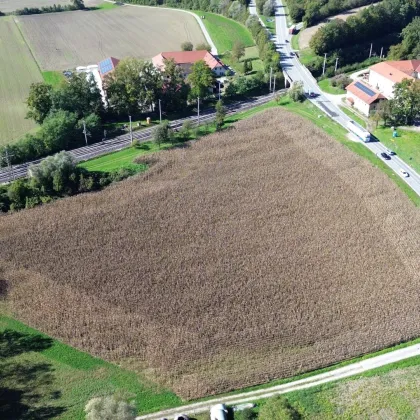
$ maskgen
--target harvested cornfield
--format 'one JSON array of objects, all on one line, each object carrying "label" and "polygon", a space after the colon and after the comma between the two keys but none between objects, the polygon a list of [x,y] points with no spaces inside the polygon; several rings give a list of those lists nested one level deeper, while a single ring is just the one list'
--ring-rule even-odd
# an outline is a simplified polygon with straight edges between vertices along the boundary
[{"label": "harvested cornfield", "polygon": [[181,11],[144,7],[122,6],[111,10],[81,11],[25,16],[20,16],[15,18],[33,52],[38,63],[43,70],[63,70],[96,63],[105,58],[111,56],[121,59],[129,56],[145,59],[149,59],[160,52],[179,50],[182,42],[189,40],[195,45],[201,42],[206,42],[204,36],[195,18],[189,14]]},{"label": "harvested cornfield", "polygon": [[186,148],[163,152],[153,157],[150,172],[127,180],[98,193],[65,199],[39,208],[0,218],[0,259],[10,308],[20,319],[68,343],[102,357],[140,370],[189,399],[287,376],[326,365],[420,335],[419,289],[420,213],[384,174],[300,117],[277,108],[238,123],[235,129],[213,135]]}]

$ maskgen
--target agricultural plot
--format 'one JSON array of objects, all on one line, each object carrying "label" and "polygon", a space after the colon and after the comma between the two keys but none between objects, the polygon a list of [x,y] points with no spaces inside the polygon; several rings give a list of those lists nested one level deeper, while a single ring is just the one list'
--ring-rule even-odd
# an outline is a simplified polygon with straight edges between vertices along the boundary
[{"label": "agricultural plot", "polygon": [[0,11],[4,13],[9,13],[14,11],[20,9],[35,7],[39,8],[43,7],[52,6],[55,4],[60,4],[63,6],[71,4],[70,0],[0,0]]},{"label": "agricultural plot", "polygon": [[82,11],[26,16],[20,16],[15,18],[31,48],[42,70],[63,70],[89,64],[96,63],[108,56],[113,56],[120,59],[130,56],[139,58],[148,59],[162,51],[179,50],[182,42],[188,40],[195,44],[205,41],[204,35],[193,16],[177,11],[123,6],[112,10]]},{"label": "agricultural plot", "polygon": [[188,399],[248,386],[314,369],[420,335],[419,290],[420,214],[388,177],[302,118],[276,107],[188,147],[144,157],[152,169],[96,194],[82,195],[0,218],[0,272],[7,285],[7,303],[17,317],[51,335],[84,350],[143,373]]},{"label": "agricultural plot", "polygon": [[27,108],[25,103],[31,83],[42,81],[42,76],[25,42],[12,18],[8,17],[0,18],[0,51],[2,59],[0,61],[0,144],[5,144],[17,139],[36,126],[32,120],[25,119]]}]

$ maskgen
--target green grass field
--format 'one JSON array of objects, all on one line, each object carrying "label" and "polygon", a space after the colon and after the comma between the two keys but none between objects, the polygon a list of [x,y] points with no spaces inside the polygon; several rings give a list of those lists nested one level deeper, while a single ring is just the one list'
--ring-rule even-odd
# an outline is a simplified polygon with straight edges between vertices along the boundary
[{"label": "green grass field", "polygon": [[[175,394],[159,388],[136,374],[72,348],[41,333],[11,318],[1,315],[0,320],[0,347],[2,375],[0,379],[0,386],[9,390],[7,394],[0,395],[3,419],[5,403],[24,410],[23,403],[30,406],[29,416],[23,417],[23,411],[16,417],[16,410],[11,417],[4,418],[56,418],[73,420],[85,418],[83,410],[87,401],[96,396],[114,394],[126,395],[134,400],[140,413],[156,410],[158,408],[175,406],[182,402]],[[48,412],[55,415],[45,416],[40,415]],[[10,334],[5,334],[4,330],[10,330]],[[40,396],[31,399],[36,393]]]},{"label": "green grass field", "polygon": [[291,42],[292,48],[295,50],[300,50],[299,43],[300,32],[296,33],[298,34],[292,35]]},{"label": "green grass field", "polygon": [[197,11],[195,13],[199,16],[205,16],[203,22],[220,55],[222,55],[226,52],[231,51],[235,42],[239,41],[243,43],[246,48],[255,45],[251,35],[251,34],[245,26],[231,19],[213,13]]},{"label": "green grass field", "polygon": [[27,111],[25,101],[29,93],[30,83],[39,82],[43,80],[39,69],[17,26],[12,17],[0,17],[0,54],[2,58],[0,61],[0,144],[10,143],[19,138],[29,131],[35,128],[36,124],[31,120],[25,118]]},{"label": "green grass field", "polygon": [[49,84],[53,86],[54,87],[58,86],[61,82],[65,80],[65,78],[63,74],[59,71],[44,71],[43,70],[42,75],[44,82]]},{"label": "green grass field", "polygon": [[267,17],[263,15],[259,15],[259,16],[264,23],[267,28],[270,32],[271,34],[275,35],[276,33],[276,29],[275,18],[274,16],[270,17]]},{"label": "green grass field", "polygon": [[319,80],[318,84],[322,91],[323,91],[330,94],[338,95],[342,95],[346,93],[346,91],[345,90],[338,87],[335,87],[331,85],[331,80],[329,79],[324,79],[320,81]]}]

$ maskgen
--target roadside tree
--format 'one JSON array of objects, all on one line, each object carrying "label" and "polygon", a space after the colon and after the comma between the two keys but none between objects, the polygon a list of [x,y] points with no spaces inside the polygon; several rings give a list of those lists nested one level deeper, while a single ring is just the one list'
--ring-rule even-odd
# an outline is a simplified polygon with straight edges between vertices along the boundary
[{"label": "roadside tree", "polygon": [[152,134],[152,141],[160,148],[162,144],[162,143],[166,143],[171,142],[174,140],[174,135],[173,131],[170,127],[169,122],[165,121],[154,128]]},{"label": "roadside tree", "polygon": [[189,96],[191,100],[197,99],[198,97],[203,98],[207,97],[210,93],[209,89],[213,86],[214,82],[214,77],[213,73],[210,68],[205,62],[204,60],[199,60],[193,64],[191,68],[191,72],[187,78],[187,82],[190,84],[191,88]]},{"label": "roadside tree", "polygon": [[52,95],[53,89],[51,85],[50,85],[43,82],[39,83],[35,83],[31,84],[28,97],[26,102],[29,109],[27,114],[27,118],[33,119],[36,123],[41,124],[49,113],[52,107]]},{"label": "roadside tree", "polygon": [[75,114],[67,111],[60,110],[53,113],[50,113],[43,123],[40,131],[37,133],[44,143],[46,151],[56,151],[66,149],[72,141],[74,142],[76,135],[75,127],[77,122],[77,118]]},{"label": "roadside tree", "polygon": [[268,0],[264,3],[263,10],[263,15],[267,17],[274,16],[275,6],[273,0]]},{"label": "roadside tree", "polygon": [[223,107],[223,103],[220,99],[215,106],[216,112],[215,118],[216,126],[216,130],[220,130],[223,126],[226,114],[226,110],[224,106]]},{"label": "roadside tree", "polygon": [[418,114],[420,109],[420,80],[413,80],[405,79],[401,82],[396,84],[394,88],[394,98],[389,102],[392,109],[392,114],[397,124],[411,125]]},{"label": "roadside tree", "polygon": [[184,51],[192,51],[193,49],[193,45],[190,41],[186,41],[181,44],[181,50]]},{"label": "roadside tree", "polygon": [[305,95],[303,85],[303,83],[299,81],[300,82],[295,82],[289,90],[289,95],[291,99],[295,102],[301,102],[305,99]]}]

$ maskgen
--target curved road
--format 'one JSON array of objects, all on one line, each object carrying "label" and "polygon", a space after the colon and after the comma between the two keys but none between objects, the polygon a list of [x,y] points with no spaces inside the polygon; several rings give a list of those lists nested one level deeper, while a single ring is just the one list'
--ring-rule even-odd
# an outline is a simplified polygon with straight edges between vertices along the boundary
[{"label": "curved road", "polygon": [[[292,81],[301,81],[306,92],[315,92],[316,98],[307,98],[322,111],[346,129],[347,122],[351,120],[343,111],[332,102],[329,99],[320,89],[316,81],[309,71],[299,60],[296,55],[291,55],[293,49],[291,46],[291,36],[288,32],[288,27],[285,9],[281,0],[276,0],[277,5],[275,18],[276,24],[276,37],[275,42],[278,50],[281,54],[281,65],[284,72],[289,76]],[[411,175],[407,178],[402,178],[420,197],[420,175],[411,167],[397,156],[393,155],[390,161],[383,161],[400,176],[399,170],[403,169]],[[379,141],[375,141],[367,143],[357,139],[376,155],[382,152],[386,152],[387,148]],[[250,12],[256,14],[255,7],[250,6]]]}]

